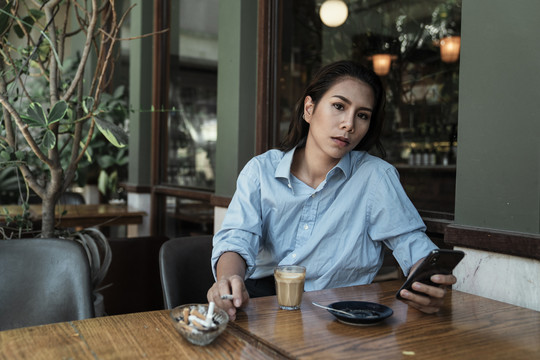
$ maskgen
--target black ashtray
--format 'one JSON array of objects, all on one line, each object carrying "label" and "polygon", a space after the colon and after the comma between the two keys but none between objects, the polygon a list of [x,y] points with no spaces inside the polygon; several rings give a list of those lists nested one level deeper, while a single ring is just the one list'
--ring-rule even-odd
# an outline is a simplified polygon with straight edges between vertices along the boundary
[{"label": "black ashtray", "polygon": [[342,301],[330,304],[328,307],[339,310],[345,311],[351,313],[349,315],[328,309],[329,312],[336,317],[338,321],[346,324],[359,326],[375,324],[391,316],[394,313],[392,309],[384,305],[376,303],[359,301]]}]

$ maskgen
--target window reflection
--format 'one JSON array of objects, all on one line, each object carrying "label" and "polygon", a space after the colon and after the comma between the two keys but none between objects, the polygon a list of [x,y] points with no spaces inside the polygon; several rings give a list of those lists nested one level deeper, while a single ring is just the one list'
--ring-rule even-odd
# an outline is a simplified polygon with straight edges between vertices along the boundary
[{"label": "window reflection", "polygon": [[217,134],[217,119],[216,112],[217,90],[217,71],[181,67],[177,60],[172,72],[170,88],[170,104],[171,108],[168,119],[169,137],[167,180],[169,184],[210,190],[214,189],[215,149]]},{"label": "window reflection", "polygon": [[276,138],[281,139],[286,131],[295,102],[314,72],[321,66],[340,59],[353,59],[375,70],[380,74],[387,89],[387,102],[383,143],[387,152],[387,160],[393,163],[431,166],[436,165],[444,166],[451,165],[455,160],[458,100],[459,61],[449,61],[458,57],[441,59],[440,45],[445,43],[442,39],[460,38],[461,0],[348,0],[348,18],[342,26],[330,27],[323,24],[318,13],[321,1],[307,0],[280,1],[282,9],[279,56],[277,60],[278,76],[276,87],[278,94],[276,127],[280,133]]},{"label": "window reflection", "polygon": [[168,139],[165,157],[167,166],[162,169],[162,184],[212,191],[215,183],[215,147],[217,135],[217,118],[216,114],[217,94],[218,29],[217,25],[218,13],[218,0],[181,0],[171,2],[171,15],[169,101],[167,125],[168,129]]}]

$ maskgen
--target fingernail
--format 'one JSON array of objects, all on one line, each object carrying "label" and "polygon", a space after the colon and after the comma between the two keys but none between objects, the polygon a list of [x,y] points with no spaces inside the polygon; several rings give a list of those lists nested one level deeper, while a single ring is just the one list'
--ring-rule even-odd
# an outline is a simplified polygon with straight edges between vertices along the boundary
[{"label": "fingernail", "polygon": [[416,290],[420,290],[422,289],[422,285],[418,283],[413,283],[412,287],[414,287],[412,288]]},{"label": "fingernail", "polygon": [[236,307],[240,307],[241,303],[240,299],[236,299],[234,300],[234,304]]}]

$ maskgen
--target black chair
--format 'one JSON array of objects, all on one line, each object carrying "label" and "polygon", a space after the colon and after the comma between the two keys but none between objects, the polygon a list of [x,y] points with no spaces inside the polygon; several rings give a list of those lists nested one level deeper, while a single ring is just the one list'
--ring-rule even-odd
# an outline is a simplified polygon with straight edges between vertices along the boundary
[{"label": "black chair", "polygon": [[67,205],[78,205],[85,204],[85,200],[82,194],[75,192],[68,192],[70,191],[62,193],[58,201],[58,204]]},{"label": "black chair", "polygon": [[40,239],[31,239],[0,240],[0,330],[82,319],[94,317],[94,307],[93,303],[90,267],[87,256],[82,246],[74,241],[62,239]]},{"label": "black chair", "polygon": [[204,235],[198,236],[183,237],[169,240],[162,245],[159,256],[161,282],[163,291],[164,305],[166,309],[171,309],[181,304],[194,303],[207,303],[206,293],[214,281],[210,263],[212,248],[212,235]]}]

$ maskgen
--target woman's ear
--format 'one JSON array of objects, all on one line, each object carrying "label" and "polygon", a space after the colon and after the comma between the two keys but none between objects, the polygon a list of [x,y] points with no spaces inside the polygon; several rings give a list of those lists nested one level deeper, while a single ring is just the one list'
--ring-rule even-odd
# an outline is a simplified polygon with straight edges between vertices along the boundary
[{"label": "woman's ear", "polygon": [[311,97],[310,96],[306,96],[304,100],[304,112],[303,117],[306,122],[310,123],[312,115],[313,115],[314,103]]}]

